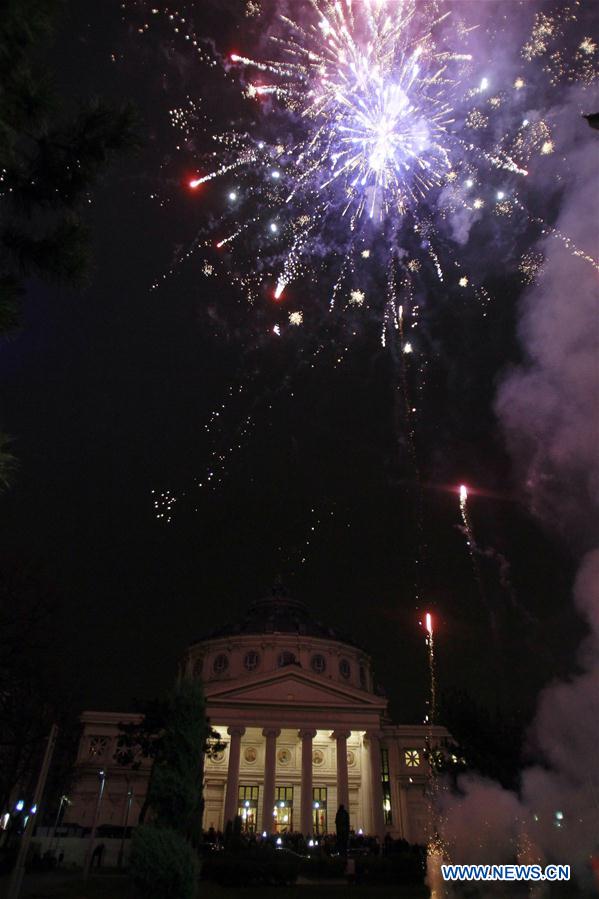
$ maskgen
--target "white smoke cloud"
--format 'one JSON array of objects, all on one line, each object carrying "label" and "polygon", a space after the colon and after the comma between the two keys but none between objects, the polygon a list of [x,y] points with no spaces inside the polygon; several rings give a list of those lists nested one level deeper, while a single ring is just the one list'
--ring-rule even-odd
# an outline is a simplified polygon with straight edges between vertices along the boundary
[{"label": "white smoke cloud", "polygon": [[[519,796],[480,778],[462,778],[459,796],[450,798],[446,811],[446,837],[458,860],[497,862],[530,846],[538,860],[573,864],[579,883],[591,883],[590,857],[599,851],[599,779],[596,762],[599,749],[599,549],[593,549],[599,542],[599,329],[597,272],[556,238],[547,236],[538,244],[545,257],[543,277],[523,296],[519,333],[526,360],[508,373],[497,391],[496,410],[533,511],[546,524],[555,528],[585,552],[573,590],[574,604],[590,628],[578,655],[578,670],[568,680],[551,683],[542,691],[529,735],[529,755],[536,761],[522,772]],[[547,193],[554,191],[558,171],[563,187],[556,227],[586,252],[597,257],[599,138],[580,118],[581,97],[574,89],[564,106],[551,111],[555,141],[555,173],[545,171]]]},{"label": "white smoke cloud", "polygon": [[[599,331],[597,273],[587,262],[574,255],[558,238],[548,237],[539,243],[546,260],[540,281],[526,292],[523,300],[519,334],[528,359],[505,378],[497,394],[496,409],[505,432],[508,446],[521,472],[533,511],[547,523],[589,548],[599,541],[599,453]],[[596,135],[580,117],[574,94],[570,105],[553,111],[556,158],[566,159],[571,175],[564,192],[557,228],[588,253],[597,256],[597,213],[599,146]]]}]

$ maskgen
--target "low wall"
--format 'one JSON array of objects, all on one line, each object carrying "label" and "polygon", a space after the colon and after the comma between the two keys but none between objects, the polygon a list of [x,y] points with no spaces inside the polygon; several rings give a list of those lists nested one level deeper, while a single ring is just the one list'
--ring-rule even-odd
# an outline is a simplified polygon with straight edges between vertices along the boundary
[{"label": "low wall", "polygon": [[[42,858],[49,849],[57,858],[63,852],[62,867],[83,867],[89,846],[89,837],[62,837],[57,840],[50,837],[41,837],[35,836],[32,841],[33,845],[39,846],[39,851]],[[102,855],[102,867],[117,867],[122,843],[121,838],[110,838],[96,837],[94,841],[94,849],[100,845],[104,845],[104,851]],[[127,865],[130,851],[131,840],[127,838],[124,842],[123,857],[123,865]]]}]

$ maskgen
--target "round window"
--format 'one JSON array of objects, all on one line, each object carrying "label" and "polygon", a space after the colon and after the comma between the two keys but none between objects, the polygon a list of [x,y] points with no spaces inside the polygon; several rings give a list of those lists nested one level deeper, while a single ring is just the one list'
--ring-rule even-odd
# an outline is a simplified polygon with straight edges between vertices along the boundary
[{"label": "round window", "polygon": [[339,661],[339,671],[341,676],[345,679],[349,679],[351,674],[351,669],[349,661],[344,658]]},{"label": "round window", "polygon": [[314,654],[311,659],[311,666],[314,671],[318,673],[323,673],[326,669],[326,660],[324,656],[320,654]]},{"label": "round window", "polygon": [[296,658],[293,652],[289,651],[284,651],[279,654],[278,661],[278,667],[284,667],[290,665],[296,664]]},{"label": "round window", "polygon": [[229,664],[229,660],[227,655],[223,653],[219,653],[214,659],[213,664],[213,670],[215,674],[221,674],[225,672],[228,668]]},{"label": "round window", "polygon": [[260,660],[260,656],[258,652],[254,650],[251,650],[246,653],[244,660],[244,667],[249,671],[253,671],[258,667]]}]

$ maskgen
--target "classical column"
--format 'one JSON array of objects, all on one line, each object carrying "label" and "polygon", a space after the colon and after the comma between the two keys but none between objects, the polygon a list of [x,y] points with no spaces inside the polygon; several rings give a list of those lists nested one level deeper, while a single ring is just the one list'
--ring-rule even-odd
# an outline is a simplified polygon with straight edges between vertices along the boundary
[{"label": "classical column", "polygon": [[276,760],[276,741],[281,732],[280,729],[266,728],[261,733],[266,740],[265,753],[265,763],[262,812],[262,830],[272,834],[274,827],[274,820],[273,813],[275,798]]},{"label": "classical column", "polygon": [[302,752],[301,765],[302,769],[301,784],[301,803],[300,826],[301,833],[306,837],[311,834],[313,829],[312,820],[313,792],[312,767],[312,743],[313,739],[316,735],[316,731],[311,729],[300,730],[298,734],[302,741]]},{"label": "classical column", "polygon": [[372,816],[374,833],[381,841],[384,837],[385,829],[383,807],[382,776],[380,733],[372,730],[368,735],[370,746],[371,788]]},{"label": "classical column", "polygon": [[388,741],[389,757],[389,766],[391,786],[391,802],[393,814],[393,826],[394,830],[399,830],[399,836],[407,840],[406,831],[406,823],[405,800],[404,792],[401,783],[401,776],[402,772],[400,751],[397,739],[394,737]]},{"label": "classical column", "polygon": [[337,806],[343,805],[349,814],[349,791],[348,778],[347,755],[347,740],[350,736],[350,731],[336,731],[332,734],[336,741],[336,757],[337,779]]},{"label": "classical column", "polygon": [[408,807],[407,790],[405,786],[402,783],[398,784],[399,798],[399,804],[401,819],[401,829],[400,834],[402,838],[410,841],[410,833]]},{"label": "classical column", "polygon": [[227,733],[230,735],[229,756],[226,787],[226,793],[224,811],[224,826],[229,821],[233,821],[237,813],[238,807],[239,770],[241,738],[245,732],[245,727],[239,726],[232,726],[227,729]]}]

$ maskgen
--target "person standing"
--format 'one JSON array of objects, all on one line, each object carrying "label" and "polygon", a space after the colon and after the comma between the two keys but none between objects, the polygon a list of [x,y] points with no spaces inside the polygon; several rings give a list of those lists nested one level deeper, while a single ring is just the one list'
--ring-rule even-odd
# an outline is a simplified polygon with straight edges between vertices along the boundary
[{"label": "person standing", "polygon": [[338,851],[343,857],[347,856],[350,828],[349,813],[341,803],[335,817],[336,832],[337,838],[337,847]]}]

